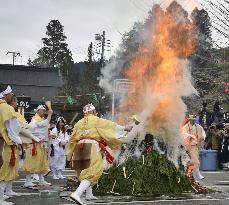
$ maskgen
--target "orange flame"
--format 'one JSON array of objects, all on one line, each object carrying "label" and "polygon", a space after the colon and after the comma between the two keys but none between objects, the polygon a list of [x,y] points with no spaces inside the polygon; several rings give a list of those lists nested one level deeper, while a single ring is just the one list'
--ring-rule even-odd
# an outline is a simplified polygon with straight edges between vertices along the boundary
[{"label": "orange flame", "polygon": [[[131,61],[129,66],[126,70],[126,77],[136,83],[136,90],[135,94],[130,94],[126,100],[121,106],[126,111],[130,111],[125,108],[132,108],[132,112],[142,112],[145,108],[150,106],[150,101],[154,107],[155,106],[151,113],[148,113],[147,119],[148,131],[155,133],[155,131],[163,129],[166,133],[169,129],[169,126],[172,126],[173,120],[180,108],[185,109],[181,97],[187,94],[185,90],[185,83],[184,73],[186,70],[185,60],[195,51],[196,45],[193,35],[194,31],[194,25],[186,18],[182,18],[178,15],[183,8],[174,1],[164,12],[158,5],[153,6],[151,19],[148,20],[148,36],[147,43],[142,44],[139,48],[136,57]],[[182,122],[184,116],[179,117],[174,125],[179,129],[178,123]],[[158,101],[156,104],[152,102]],[[151,101],[148,99],[152,97]]]}]

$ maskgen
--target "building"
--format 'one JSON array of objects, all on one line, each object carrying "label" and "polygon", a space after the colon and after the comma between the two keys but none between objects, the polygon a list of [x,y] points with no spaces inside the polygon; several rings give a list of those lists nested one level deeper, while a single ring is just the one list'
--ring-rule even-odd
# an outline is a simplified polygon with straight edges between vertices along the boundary
[{"label": "building", "polygon": [[26,97],[31,98],[30,105],[31,105],[28,111],[32,110],[39,104],[47,100],[52,100],[57,96],[60,91],[62,86],[62,82],[61,77],[57,68],[43,68],[31,66],[16,65],[12,65],[0,64],[0,82],[4,84],[8,84],[12,86],[13,91],[16,96],[22,96]]}]

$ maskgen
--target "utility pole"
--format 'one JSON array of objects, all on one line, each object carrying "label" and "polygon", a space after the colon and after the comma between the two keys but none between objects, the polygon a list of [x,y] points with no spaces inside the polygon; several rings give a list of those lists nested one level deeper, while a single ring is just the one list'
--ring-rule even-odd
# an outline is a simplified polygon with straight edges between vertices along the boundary
[{"label": "utility pole", "polygon": [[[95,34],[95,42],[96,40],[95,47],[96,45],[95,49],[95,53],[99,55],[100,55],[100,65],[101,67],[100,66],[99,76],[101,75],[101,70],[103,69],[105,62],[105,51],[110,51],[111,44],[109,39],[106,39],[106,32],[104,31],[103,30],[102,34]],[[103,93],[103,89],[101,87],[100,90],[100,104],[99,102],[100,108],[100,112],[102,112],[102,108],[101,106]],[[101,79],[99,78],[101,77],[97,77],[98,82]],[[107,50],[105,49],[108,48]]]},{"label": "utility pole", "polygon": [[105,51],[109,51],[111,50],[106,50],[106,48],[110,48],[110,40],[108,39],[106,39],[106,33],[104,30],[102,34],[95,34],[95,39],[97,43],[96,46],[98,46],[94,49],[96,49],[96,53],[100,55],[101,68],[105,67],[104,66],[105,56]]},{"label": "utility pole", "polygon": [[102,38],[102,46],[101,59],[101,66],[103,69],[104,64],[103,66],[104,62],[104,56],[105,46],[105,42],[106,38],[105,35],[105,31],[103,31]]},{"label": "utility pole", "polygon": [[6,55],[11,54],[12,54],[13,60],[13,66],[15,63],[15,59],[17,56],[21,56],[20,53],[21,52],[18,52],[8,51]]}]

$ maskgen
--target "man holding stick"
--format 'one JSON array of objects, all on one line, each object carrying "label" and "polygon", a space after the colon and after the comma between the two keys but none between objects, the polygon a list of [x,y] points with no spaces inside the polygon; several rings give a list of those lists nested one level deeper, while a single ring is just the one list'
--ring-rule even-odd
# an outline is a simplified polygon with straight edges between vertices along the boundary
[{"label": "man holding stick", "polygon": [[30,143],[30,147],[26,150],[26,156],[24,161],[23,170],[28,173],[26,175],[26,180],[24,186],[27,187],[32,187],[36,184],[33,184],[31,178],[31,174],[38,174],[39,178],[39,185],[49,185],[51,184],[45,181],[43,176],[48,170],[48,131],[49,125],[53,111],[49,107],[47,119],[45,119],[46,108],[42,105],[39,105],[35,111],[37,112],[30,123],[31,128],[32,126],[32,135],[36,137],[37,141],[33,139],[31,145]]}]

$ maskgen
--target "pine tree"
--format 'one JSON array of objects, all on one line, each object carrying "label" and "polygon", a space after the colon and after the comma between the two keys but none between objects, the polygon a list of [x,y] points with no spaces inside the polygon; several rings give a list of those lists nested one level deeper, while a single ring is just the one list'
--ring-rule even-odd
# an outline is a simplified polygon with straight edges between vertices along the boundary
[{"label": "pine tree", "polygon": [[203,9],[199,10],[197,8],[195,9],[194,9],[191,15],[192,20],[194,24],[196,27],[196,37],[198,44],[197,52],[196,52],[192,58],[192,62],[195,67],[206,67],[210,58],[210,52],[212,48],[212,46],[211,27],[210,18],[206,10]]},{"label": "pine tree", "polygon": [[38,51],[38,55],[43,57],[44,64],[46,64],[48,66],[60,66],[62,62],[63,57],[67,54],[69,54],[71,55],[67,47],[68,45],[66,42],[67,37],[64,34],[63,26],[61,24],[58,20],[51,20],[46,28],[47,28],[46,35],[48,36],[42,39],[44,45],[45,46]]},{"label": "pine tree", "polygon": [[93,62],[94,53],[93,50],[93,46],[92,42],[91,42],[88,48],[88,62],[91,63]]},{"label": "pine tree", "polygon": [[70,94],[72,90],[70,80],[70,76],[71,70],[74,64],[71,51],[68,49],[68,45],[66,42],[67,37],[65,36],[64,32],[64,28],[59,21],[60,20],[51,20],[47,26],[47,30],[46,33],[47,37],[43,38],[42,39],[43,43],[43,47],[37,52],[38,56],[37,58],[33,60],[32,64],[36,66],[51,67],[58,67],[60,70],[61,75],[63,79],[64,84],[63,86],[63,90],[66,95]]}]

